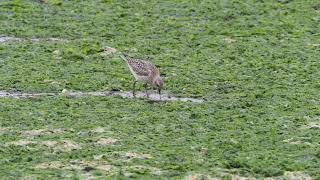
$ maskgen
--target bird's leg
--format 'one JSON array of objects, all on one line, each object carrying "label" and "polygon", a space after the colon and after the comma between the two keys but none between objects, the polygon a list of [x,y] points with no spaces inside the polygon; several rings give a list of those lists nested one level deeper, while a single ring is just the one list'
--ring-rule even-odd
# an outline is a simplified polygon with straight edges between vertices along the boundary
[{"label": "bird's leg", "polygon": [[133,97],[136,97],[135,90],[135,85],[137,81],[135,80],[133,84]]},{"label": "bird's leg", "polygon": [[148,89],[147,88],[148,84],[146,82],[144,86],[145,86],[145,91],[147,98],[149,98]]},{"label": "bird's leg", "polygon": [[161,89],[158,89],[160,99],[161,101]]}]

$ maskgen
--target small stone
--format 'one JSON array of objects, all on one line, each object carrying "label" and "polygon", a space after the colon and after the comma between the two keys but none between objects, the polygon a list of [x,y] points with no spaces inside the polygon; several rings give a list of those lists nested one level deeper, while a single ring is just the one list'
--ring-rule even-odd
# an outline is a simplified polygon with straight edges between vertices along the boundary
[{"label": "small stone", "polygon": [[101,54],[103,56],[107,56],[115,53],[118,51],[114,48],[110,47],[107,46],[103,48]]},{"label": "small stone", "polygon": [[229,38],[231,37],[228,37],[224,38],[224,41],[228,44],[235,42],[236,40]]},{"label": "small stone", "polygon": [[60,92],[64,94],[68,93],[68,90],[67,89],[64,89]]}]

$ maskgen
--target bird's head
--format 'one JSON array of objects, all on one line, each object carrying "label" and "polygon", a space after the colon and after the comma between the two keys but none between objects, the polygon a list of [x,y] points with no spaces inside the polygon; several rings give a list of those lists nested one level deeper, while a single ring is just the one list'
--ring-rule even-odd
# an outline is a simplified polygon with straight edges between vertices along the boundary
[{"label": "bird's head", "polygon": [[158,89],[158,92],[161,100],[161,91],[164,87],[164,84],[161,78],[159,77],[157,78],[156,78],[154,82],[154,86]]},{"label": "bird's head", "polygon": [[160,78],[156,78],[154,82],[155,87],[160,90],[164,88],[164,84],[161,78],[159,77]]}]

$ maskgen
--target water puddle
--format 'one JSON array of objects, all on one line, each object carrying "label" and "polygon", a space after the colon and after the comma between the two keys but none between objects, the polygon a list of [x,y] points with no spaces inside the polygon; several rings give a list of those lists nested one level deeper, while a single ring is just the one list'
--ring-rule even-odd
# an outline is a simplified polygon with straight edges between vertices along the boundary
[{"label": "water puddle", "polygon": [[13,41],[21,41],[21,39],[19,38],[4,36],[0,36],[0,42]]},{"label": "water puddle", "polygon": [[[201,103],[205,100],[201,99],[192,98],[184,97],[175,97],[170,94],[167,92],[162,93],[161,96],[161,100],[159,94],[155,92],[149,92],[149,97],[148,99],[152,101],[179,101],[188,102],[188,101],[196,103]],[[120,96],[124,98],[134,98],[132,92],[115,92],[114,95],[116,95]],[[145,93],[143,92],[137,92],[136,94],[136,98],[147,98]]]},{"label": "water puddle", "polygon": [[22,41],[26,40],[37,41],[67,41],[67,40],[56,38],[22,38],[14,37],[10,36],[0,35],[0,44],[1,42],[14,41]]},{"label": "water puddle", "polygon": [[8,92],[0,91],[0,98],[10,97],[15,98],[29,98],[43,96],[64,96],[73,97],[94,96],[119,96],[125,98],[141,98],[156,102],[165,101],[178,101],[187,102],[202,103],[205,101],[202,99],[191,98],[185,97],[175,97],[171,95],[171,94],[167,92],[163,92],[161,95],[161,100],[158,93],[151,91],[149,91],[149,98],[147,98],[145,92],[136,92],[136,97],[133,96],[132,92],[111,91],[95,92],[73,92],[65,91],[61,93],[28,93],[12,92]]},{"label": "water puddle", "polygon": [[14,92],[12,93],[0,91],[0,98],[10,97],[15,98],[28,98],[40,96],[55,96],[59,94],[55,93],[24,93]]}]

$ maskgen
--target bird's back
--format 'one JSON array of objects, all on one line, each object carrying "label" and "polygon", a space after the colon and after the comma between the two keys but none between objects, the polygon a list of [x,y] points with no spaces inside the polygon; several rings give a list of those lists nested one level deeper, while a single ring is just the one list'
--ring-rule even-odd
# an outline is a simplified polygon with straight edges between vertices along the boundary
[{"label": "bird's back", "polygon": [[126,61],[128,65],[130,70],[137,80],[148,80],[145,78],[152,78],[160,74],[157,68],[152,64],[151,63],[141,59],[138,59],[130,57],[129,56],[124,54],[124,55],[120,57]]}]

